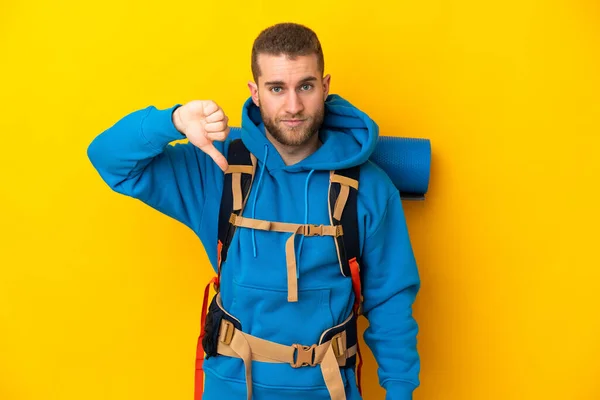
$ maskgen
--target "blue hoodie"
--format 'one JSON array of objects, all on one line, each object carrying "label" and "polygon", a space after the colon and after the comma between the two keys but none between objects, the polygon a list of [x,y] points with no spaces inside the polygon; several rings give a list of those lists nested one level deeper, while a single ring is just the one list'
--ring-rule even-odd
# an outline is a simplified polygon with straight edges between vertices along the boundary
[{"label": "blue hoodie", "polygon": [[[412,315],[412,305],[419,289],[420,282],[398,191],[385,173],[369,160],[378,138],[378,127],[367,115],[337,95],[330,95],[325,102],[325,117],[320,133],[321,147],[314,153],[295,165],[287,166],[265,135],[259,110],[249,98],[243,106],[241,139],[258,160],[256,175],[243,214],[248,217],[273,221],[330,225],[328,206],[329,171],[362,164],[358,197],[359,236],[362,260],[364,304],[363,311],[370,323],[363,337],[378,362],[379,383],[387,390],[387,400],[408,400],[419,383],[420,362],[416,346],[417,325]],[[226,262],[222,265],[221,292],[223,307],[240,321],[245,332],[264,339],[288,345],[317,343],[323,331],[343,322],[350,314],[354,300],[351,279],[342,276],[333,239],[329,237],[299,237],[296,241],[296,255],[298,263],[298,302],[287,302],[285,244],[290,234],[238,228],[230,246]],[[151,106],[129,114],[95,138],[88,148],[88,156],[102,178],[115,191],[137,199],[186,225],[198,235],[216,272],[218,217],[224,174],[211,158],[190,143],[170,144],[185,137],[173,126],[172,115],[177,105],[163,111]],[[289,364],[263,363],[254,361],[252,367],[254,399],[261,400],[329,399],[329,395],[319,367],[292,368]],[[246,395],[244,366],[241,359],[217,355],[205,361],[205,400],[243,399]],[[353,370],[342,370],[347,399],[360,399]],[[214,144],[226,156],[230,140]]]}]

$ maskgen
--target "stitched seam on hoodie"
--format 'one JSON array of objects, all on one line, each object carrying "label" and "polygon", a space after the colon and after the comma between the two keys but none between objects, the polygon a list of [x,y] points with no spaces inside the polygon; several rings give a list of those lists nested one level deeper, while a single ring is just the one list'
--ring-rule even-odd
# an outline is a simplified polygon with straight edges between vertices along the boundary
[{"label": "stitched seam on hoodie", "polygon": [[385,210],[372,233],[365,238],[365,242],[376,235],[386,219],[389,207],[389,203],[390,203],[393,197],[399,196],[399,193],[395,192],[388,197],[388,198],[386,202]]},{"label": "stitched seam on hoodie", "polygon": [[149,115],[151,111],[151,110],[150,106],[146,114],[142,119],[139,126],[140,130],[140,135],[145,142],[153,149],[156,151],[162,151],[156,147],[144,134],[143,125],[145,121]]},{"label": "stitched seam on hoodie", "polygon": [[[149,106],[148,109],[146,113],[142,119],[139,125],[139,134],[140,136],[146,143],[148,145],[154,150],[156,151],[160,151],[148,140],[143,131],[143,124],[147,117],[149,116],[151,109]],[[141,160],[140,160],[136,162],[135,167],[131,169],[128,173],[126,177],[126,180],[130,179],[133,174],[137,174],[139,172],[138,169]]]},{"label": "stitched seam on hoodie", "polygon": [[381,384],[382,387],[387,384],[390,383],[407,383],[416,386],[418,386],[419,385],[415,382],[411,380],[403,379],[389,378],[382,381]]}]

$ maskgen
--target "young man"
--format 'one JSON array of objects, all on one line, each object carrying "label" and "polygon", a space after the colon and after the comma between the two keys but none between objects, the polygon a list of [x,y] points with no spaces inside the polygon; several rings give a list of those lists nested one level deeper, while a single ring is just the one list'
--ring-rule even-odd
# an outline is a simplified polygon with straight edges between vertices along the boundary
[{"label": "young man", "polygon": [[[89,159],[112,190],[138,199],[190,227],[198,235],[219,278],[215,285],[219,292],[212,301],[201,336],[196,387],[196,398],[212,399],[361,399],[356,374],[357,356],[356,317],[361,311],[371,323],[363,336],[379,364],[379,380],[390,400],[408,400],[419,383],[420,362],[416,346],[417,325],[412,315],[412,306],[420,284],[399,195],[388,176],[368,159],[378,140],[378,126],[365,114],[337,95],[329,95],[330,75],[324,76],[324,59],[319,40],[312,30],[297,24],[278,24],[263,31],[256,39],[252,51],[253,82],[248,83],[251,96],[243,106],[241,140],[232,141],[226,114],[214,101],[198,100],[164,110],[151,107],[131,113],[94,139],[88,150]],[[170,146],[171,141],[187,138],[189,143]]]}]

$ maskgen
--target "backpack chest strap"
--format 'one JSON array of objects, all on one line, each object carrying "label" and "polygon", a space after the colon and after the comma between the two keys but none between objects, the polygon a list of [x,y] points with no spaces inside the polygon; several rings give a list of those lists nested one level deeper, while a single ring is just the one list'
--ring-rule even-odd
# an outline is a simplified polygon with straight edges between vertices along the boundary
[{"label": "backpack chest strap", "polygon": [[286,256],[287,279],[288,291],[288,302],[298,302],[297,267],[295,249],[295,239],[296,235],[311,236],[327,236],[338,237],[343,235],[343,229],[341,225],[334,226],[330,225],[296,224],[262,220],[239,216],[232,212],[229,221],[233,226],[268,231],[287,233],[293,233],[287,240],[285,248]]}]

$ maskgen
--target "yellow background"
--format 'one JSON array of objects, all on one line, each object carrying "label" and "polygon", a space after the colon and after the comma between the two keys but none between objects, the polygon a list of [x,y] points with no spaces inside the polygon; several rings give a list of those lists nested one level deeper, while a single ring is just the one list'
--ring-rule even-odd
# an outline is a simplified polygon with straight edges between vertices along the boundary
[{"label": "yellow background", "polygon": [[[151,104],[162,107],[198,98],[215,100],[228,112],[232,126],[240,123],[241,105],[248,95],[250,47],[255,36],[267,25],[287,20],[305,23],[317,31],[325,49],[327,73],[332,74],[332,89],[372,115],[384,134],[430,138],[433,146],[432,180],[427,202],[404,204],[423,283],[414,311],[420,325],[419,347],[422,358],[422,385],[415,399],[600,399],[600,259],[598,255],[598,150],[600,127],[600,7],[597,1],[506,0],[501,2],[458,0],[381,2],[315,1],[193,1],[161,2],[110,0],[102,2],[4,0],[0,5],[1,214],[0,268],[0,400],[134,399],[192,399],[193,363],[203,285],[211,275],[204,251],[194,234],[182,225],[133,200],[113,193],[104,185],[86,158],[86,148],[93,137],[125,114]],[[377,385],[374,359],[367,353],[365,399],[384,399],[384,391]]]}]

